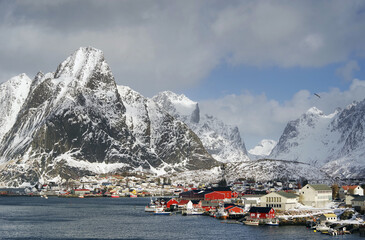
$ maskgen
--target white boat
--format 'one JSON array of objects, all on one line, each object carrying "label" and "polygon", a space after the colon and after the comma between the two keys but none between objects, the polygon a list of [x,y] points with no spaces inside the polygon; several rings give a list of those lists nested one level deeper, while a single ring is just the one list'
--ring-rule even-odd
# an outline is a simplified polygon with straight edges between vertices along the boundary
[{"label": "white boat", "polygon": [[162,208],[156,208],[153,214],[156,215],[169,215],[172,213],[170,212],[163,211],[165,210]]},{"label": "white boat", "polygon": [[156,208],[157,207],[152,198],[151,199],[150,203],[146,206],[145,207],[145,212],[154,212]]},{"label": "white boat", "polygon": [[245,221],[242,222],[246,225],[257,226],[259,225],[259,221],[257,220],[247,220]]},{"label": "white boat", "polygon": [[202,215],[204,213],[203,209],[200,209],[195,208],[191,209],[188,209],[182,212],[183,215]]},{"label": "white boat", "polygon": [[276,220],[269,220],[267,223],[266,221],[266,225],[273,226],[279,226],[279,220],[275,219]]},{"label": "white boat", "polygon": [[145,206],[145,212],[154,212],[156,208],[156,205],[147,205],[149,206]]},{"label": "white boat", "polygon": [[327,231],[331,228],[324,224],[320,224],[316,226],[316,230],[319,231]]}]

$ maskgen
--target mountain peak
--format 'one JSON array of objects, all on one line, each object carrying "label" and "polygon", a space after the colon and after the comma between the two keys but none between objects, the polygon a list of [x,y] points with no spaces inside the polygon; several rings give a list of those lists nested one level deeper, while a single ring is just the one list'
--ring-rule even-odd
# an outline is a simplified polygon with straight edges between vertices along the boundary
[{"label": "mountain peak", "polygon": [[323,112],[317,108],[315,107],[311,107],[311,108],[307,110],[306,114],[317,115],[323,115]]},{"label": "mountain peak", "polygon": [[55,74],[55,78],[68,77],[74,77],[84,82],[91,77],[94,72],[110,72],[110,68],[105,61],[103,52],[101,50],[91,47],[81,47],[77,50],[63,62],[59,65]]},{"label": "mountain peak", "polygon": [[197,102],[195,102],[190,99],[183,94],[179,95],[173,92],[169,91],[164,91],[153,97],[152,99],[159,104],[160,104],[163,109],[168,110],[169,113],[175,116],[179,115],[180,116],[189,116],[195,112],[195,114],[199,113],[198,106]]}]

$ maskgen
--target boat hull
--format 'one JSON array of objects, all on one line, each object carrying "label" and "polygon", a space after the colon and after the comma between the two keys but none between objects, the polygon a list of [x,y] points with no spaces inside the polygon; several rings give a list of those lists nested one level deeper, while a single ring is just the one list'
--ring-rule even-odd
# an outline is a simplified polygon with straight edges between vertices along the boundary
[{"label": "boat hull", "polygon": [[243,223],[246,225],[254,226],[258,226],[259,224],[259,222],[257,221],[244,221]]}]

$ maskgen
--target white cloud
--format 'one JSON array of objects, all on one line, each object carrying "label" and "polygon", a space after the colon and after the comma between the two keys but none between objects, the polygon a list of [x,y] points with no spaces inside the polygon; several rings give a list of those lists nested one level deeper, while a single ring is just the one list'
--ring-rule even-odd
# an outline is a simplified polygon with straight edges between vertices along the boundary
[{"label": "white cloud", "polygon": [[359,71],[360,69],[358,62],[353,60],[348,62],[343,66],[341,67],[336,70],[336,74],[341,77],[346,81],[350,81],[353,80],[353,75],[355,71]]},{"label": "white cloud", "polygon": [[337,107],[343,108],[354,101],[362,101],[365,97],[365,81],[354,79],[348,90],[344,91],[334,88],[327,92],[320,92],[321,99],[315,96],[305,89],[298,92],[288,101],[281,103],[267,98],[264,94],[258,95],[254,95],[248,92],[244,92],[240,95],[228,95],[220,99],[205,101],[200,103],[202,113],[208,113],[216,116],[226,122],[230,124],[238,126],[248,149],[251,148],[263,139],[272,139],[278,141],[286,125],[289,121],[297,119],[300,115],[306,112],[309,108],[314,106],[321,110],[326,114],[333,113]]},{"label": "white cloud", "polygon": [[148,96],[167,89],[181,91],[197,84],[223,61],[237,65],[244,64],[256,66],[272,65],[282,67],[300,66],[305,67],[317,67],[336,62],[348,61],[349,56],[355,52],[360,59],[365,53],[364,31],[365,27],[364,1],[246,1],[105,1],[87,1],[53,1],[50,5],[43,1],[0,1],[0,30],[2,34],[0,41],[0,75],[11,77],[13,73],[27,72],[30,76],[39,70],[54,71],[59,63],[80,46],[93,46],[103,50],[119,84],[127,85]]}]

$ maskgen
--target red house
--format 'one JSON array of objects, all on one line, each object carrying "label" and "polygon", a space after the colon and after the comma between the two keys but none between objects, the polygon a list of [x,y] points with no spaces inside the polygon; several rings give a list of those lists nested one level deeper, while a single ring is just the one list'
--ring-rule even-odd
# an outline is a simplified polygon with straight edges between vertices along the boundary
[{"label": "red house", "polygon": [[256,219],[264,219],[275,218],[275,210],[273,208],[269,207],[251,207],[250,212],[249,210],[250,216],[251,218]]},{"label": "red house", "polygon": [[232,189],[231,191],[230,187],[215,187],[210,190],[213,190],[214,192],[223,193],[225,197],[225,199],[231,199],[232,197]]},{"label": "red house", "polygon": [[178,207],[181,208],[182,208],[186,207],[186,206],[189,201],[189,200],[182,199],[184,200],[180,200],[178,203]]},{"label": "red house", "polygon": [[231,206],[226,208],[230,216],[231,215],[240,215],[244,214],[244,209],[240,207],[236,206]]},{"label": "red house", "polygon": [[[231,187],[212,187],[214,188],[210,188],[206,189],[206,191],[204,200],[210,200],[208,199],[214,200],[218,200],[231,199],[232,197],[232,190],[229,188]],[[223,194],[223,196],[221,195],[218,194]],[[208,197],[205,197],[207,196],[208,194]]]},{"label": "red house", "polygon": [[170,199],[166,204],[166,207],[169,208],[170,208],[171,205],[178,205],[178,201],[175,199],[174,198]]},{"label": "red house", "polygon": [[224,200],[225,198],[225,194],[223,193],[217,192],[213,191],[215,192],[211,192],[204,195],[204,200],[208,201],[217,200]]},{"label": "red house", "polygon": [[173,205],[178,205],[178,201],[176,199],[172,198],[161,198],[157,199],[156,203],[159,205],[166,206],[164,207],[169,208]]}]

